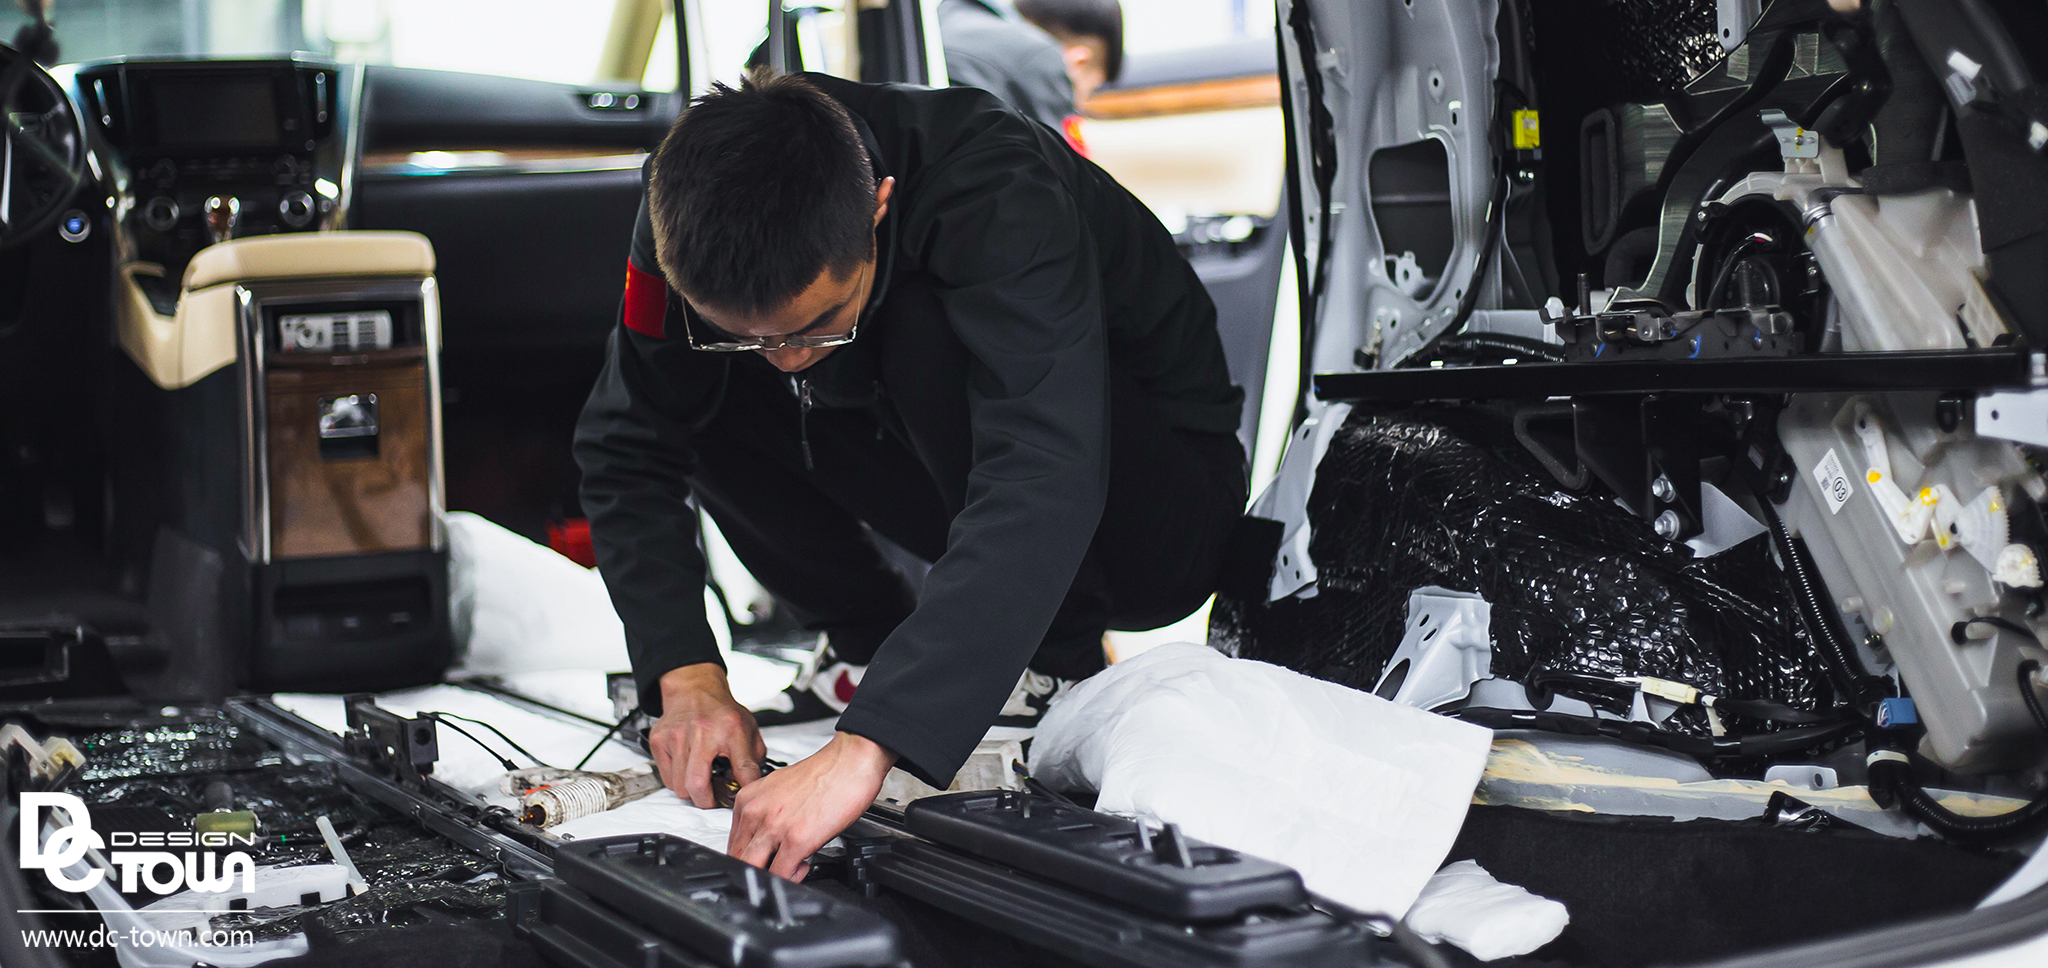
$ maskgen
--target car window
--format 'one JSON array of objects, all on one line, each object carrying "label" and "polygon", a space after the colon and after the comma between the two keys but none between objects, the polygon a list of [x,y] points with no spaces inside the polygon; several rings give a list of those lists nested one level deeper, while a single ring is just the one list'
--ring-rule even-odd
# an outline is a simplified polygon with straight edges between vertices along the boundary
[{"label": "car window", "polygon": [[1272,38],[1274,28],[1275,4],[1262,0],[1121,0],[1125,22],[1125,49],[1127,54],[1154,52],[1211,46],[1249,37]]},{"label": "car window", "polygon": [[[750,64],[767,63],[767,3],[762,0],[700,0],[691,8],[697,30],[693,56],[701,56],[705,66],[696,79],[699,86],[707,89],[711,82],[737,83]],[[784,0],[788,68],[817,72],[858,80],[857,32],[849,29],[852,21],[847,12],[852,0]]]},{"label": "car window", "polygon": [[[576,84],[634,83],[651,90],[674,90],[679,83],[672,0],[216,0],[57,0],[54,18],[63,61],[78,62],[121,56],[246,56],[306,52],[342,61],[481,73]],[[0,11],[0,36],[12,36],[26,16],[9,3]],[[720,1],[706,7],[754,6]]]},{"label": "car window", "polygon": [[1092,159],[1144,201],[1173,233],[1186,239],[1214,231],[1233,241],[1278,213],[1283,186],[1285,149],[1277,82],[1270,59],[1274,46],[1274,6],[1257,0],[1123,0],[1125,60],[1123,79],[1095,94],[1083,107],[1080,136]]}]

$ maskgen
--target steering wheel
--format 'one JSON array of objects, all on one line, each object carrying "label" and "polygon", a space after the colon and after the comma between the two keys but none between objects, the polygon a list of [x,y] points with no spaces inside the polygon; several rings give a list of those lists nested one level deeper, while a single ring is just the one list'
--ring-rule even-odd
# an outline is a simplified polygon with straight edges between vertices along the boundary
[{"label": "steering wheel", "polygon": [[50,229],[85,179],[86,139],[82,121],[60,85],[34,59],[0,42],[0,140],[0,250],[17,246]]}]

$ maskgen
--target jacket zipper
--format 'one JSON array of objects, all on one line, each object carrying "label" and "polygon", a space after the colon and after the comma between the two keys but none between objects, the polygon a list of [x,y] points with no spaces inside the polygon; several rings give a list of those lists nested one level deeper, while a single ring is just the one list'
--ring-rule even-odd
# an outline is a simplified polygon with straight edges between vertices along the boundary
[{"label": "jacket zipper", "polygon": [[799,401],[799,426],[800,444],[804,467],[807,472],[814,471],[812,452],[808,434],[807,417],[813,405],[812,391],[806,377],[796,377]]}]

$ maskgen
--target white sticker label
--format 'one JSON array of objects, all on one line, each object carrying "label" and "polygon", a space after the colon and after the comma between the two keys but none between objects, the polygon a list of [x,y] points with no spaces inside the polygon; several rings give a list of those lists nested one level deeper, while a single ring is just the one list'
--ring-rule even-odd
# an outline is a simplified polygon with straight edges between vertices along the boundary
[{"label": "white sticker label", "polygon": [[1830,508],[1831,514],[1838,513],[1854,492],[1850,480],[1844,471],[1836,451],[1831,448],[1815,468],[1813,473]]}]

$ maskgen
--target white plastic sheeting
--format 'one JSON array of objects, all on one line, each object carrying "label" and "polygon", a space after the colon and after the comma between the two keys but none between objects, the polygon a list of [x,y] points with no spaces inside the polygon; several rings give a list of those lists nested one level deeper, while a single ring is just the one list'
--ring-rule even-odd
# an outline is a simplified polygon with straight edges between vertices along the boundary
[{"label": "white plastic sheeting", "polygon": [[1447,941],[1486,961],[1533,952],[1558,936],[1570,921],[1564,904],[1500,882],[1474,861],[1467,860],[1447,865],[1430,879],[1406,917],[1407,926],[1430,941]]},{"label": "white plastic sheeting", "polygon": [[[458,511],[445,516],[450,545],[451,624],[459,658],[449,677],[494,676],[520,679],[519,690],[601,719],[611,715],[601,674],[631,669],[622,627],[600,575],[541,545],[474,514]],[[708,606],[735,699],[751,707],[764,704],[791,682],[795,668],[790,664],[730,650],[714,603]],[[597,673],[594,690],[583,680]],[[563,682],[544,682],[558,672]]]},{"label": "white plastic sheeting", "polygon": [[445,516],[450,552],[450,618],[458,655],[456,674],[497,674],[571,668],[623,671],[630,668],[622,626],[600,575],[547,548],[472,513],[456,512]]},{"label": "white plastic sheeting", "polygon": [[[597,743],[604,729],[493,695],[453,685],[439,685],[379,695],[378,705],[403,716],[438,710],[491,723],[552,766],[571,766]],[[569,840],[623,834],[670,833],[724,851],[732,816],[726,809],[701,810],[665,789],[614,809],[552,827],[551,833]],[[516,809],[516,800],[497,789],[503,766],[475,743],[450,729],[437,728],[439,756],[433,777],[484,803]],[[771,758],[791,763],[819,750],[833,735],[834,720],[761,730]],[[282,693],[275,698],[279,705],[322,727],[340,734],[347,726],[341,697]],[[602,675],[553,675],[563,706],[574,711],[605,709]],[[615,739],[593,755],[586,769],[620,770],[647,762],[645,755]],[[498,751],[525,765],[524,759],[497,736],[475,724],[456,722]],[[577,678],[587,682],[587,688],[567,696]]]},{"label": "white plastic sheeting", "polygon": [[1032,773],[1055,787],[1099,790],[1097,809],[1176,823],[1190,836],[1296,867],[1310,889],[1357,909],[1399,916],[1406,913],[1454,842],[1488,757],[1490,731],[1260,662],[1229,658],[1203,646],[1174,643],[1119,664],[1078,685],[1048,710],[1032,750]]},{"label": "white plastic sheeting", "polygon": [[[610,721],[605,675],[630,669],[622,627],[599,573],[479,516],[458,511],[445,516],[450,545],[451,618],[459,656],[450,678],[492,676],[520,693],[591,719]],[[569,767],[599,742],[605,728],[459,685],[436,685],[378,695],[379,705],[403,716],[439,710],[491,723],[551,765]],[[702,811],[664,790],[619,808],[559,826],[552,832],[572,838],[631,833],[672,833],[723,850],[730,825],[730,810]],[[482,802],[514,808],[517,803],[497,790],[504,766],[474,742],[450,729],[438,729],[440,755],[434,777]],[[793,665],[729,650],[724,656],[734,697],[749,707],[765,703],[793,679]],[[792,763],[818,750],[833,734],[829,721],[762,730],[771,758]],[[346,714],[339,696],[280,694],[275,700],[282,706],[337,734],[346,730]],[[646,756],[616,738],[590,757],[588,770],[620,770],[646,762]],[[524,758],[483,727],[457,722],[487,744],[525,766]]]}]

